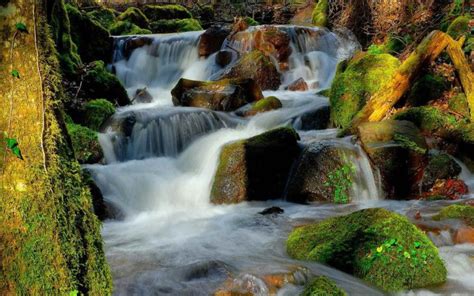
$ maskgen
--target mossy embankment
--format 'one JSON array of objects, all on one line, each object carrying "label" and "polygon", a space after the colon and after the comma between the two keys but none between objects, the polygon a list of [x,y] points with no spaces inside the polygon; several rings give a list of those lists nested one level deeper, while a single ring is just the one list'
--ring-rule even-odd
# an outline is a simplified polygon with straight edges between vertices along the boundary
[{"label": "mossy embankment", "polygon": [[[47,15],[59,7],[64,8],[63,1],[49,1],[35,7],[34,1],[8,2],[5,12],[5,18],[0,24],[0,33],[3,39],[10,41],[0,46],[0,57],[2,64],[10,66],[0,68],[0,73],[5,79],[0,80],[0,96],[7,99],[0,101],[0,129],[18,140],[24,159],[18,159],[2,150],[2,173],[0,177],[0,251],[1,255],[0,295],[69,295],[76,292],[85,295],[110,295],[112,290],[111,276],[105,259],[100,232],[100,223],[92,211],[91,195],[81,176],[81,169],[74,156],[63,118],[64,95],[62,91],[57,54],[64,64],[65,56],[76,58],[69,38],[63,38],[68,32],[51,30],[47,24]],[[10,43],[15,33],[15,25],[19,22],[25,23],[28,33],[17,33],[14,44]],[[12,68],[20,72],[20,79],[9,75]],[[55,23],[66,19],[65,14],[56,14]],[[59,53],[55,50],[53,41],[61,39]]]}]

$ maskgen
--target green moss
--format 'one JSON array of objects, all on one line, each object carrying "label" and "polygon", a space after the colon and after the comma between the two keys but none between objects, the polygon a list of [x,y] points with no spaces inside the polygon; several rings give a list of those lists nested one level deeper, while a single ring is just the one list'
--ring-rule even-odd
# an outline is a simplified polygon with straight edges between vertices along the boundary
[{"label": "green moss", "polygon": [[149,27],[149,21],[147,17],[145,16],[141,10],[135,7],[129,7],[126,11],[119,15],[117,19],[119,21],[125,21],[134,24],[139,27],[142,28],[148,29]]},{"label": "green moss", "polygon": [[442,209],[438,214],[433,217],[434,220],[457,219],[463,220],[466,224],[472,227],[474,227],[474,207],[469,205],[461,205],[457,204],[455,205],[451,205]]},{"label": "green moss", "polygon": [[[71,36],[74,43],[78,47],[78,52],[83,62],[89,63],[96,60],[102,60],[108,62],[111,56],[112,47],[112,43],[109,39],[109,32],[97,22],[92,19],[86,14],[84,14],[75,7],[71,5],[67,4],[66,7],[71,26]],[[94,39],[90,37],[94,35]]]},{"label": "green moss", "polygon": [[103,156],[100,144],[99,144],[97,132],[94,131],[86,127],[76,124],[67,124],[67,129],[70,136],[76,157],[80,163],[84,164],[89,163],[96,163],[100,161]]},{"label": "green moss", "polygon": [[331,118],[334,125],[341,128],[347,128],[352,119],[361,108],[365,105],[366,101],[370,96],[381,88],[386,81],[392,77],[400,64],[398,59],[388,54],[360,54],[352,59],[347,65],[347,67],[339,66],[330,92]]},{"label": "green moss", "polygon": [[112,25],[116,22],[116,16],[117,12],[114,10],[110,8],[102,7],[100,7],[96,9],[87,13],[89,17],[97,22],[103,27],[108,30],[110,29]]},{"label": "green moss", "polygon": [[451,36],[453,39],[457,39],[463,36],[469,37],[471,31],[469,25],[470,17],[466,16],[459,16],[450,24],[447,30],[447,34]]},{"label": "green moss", "polygon": [[158,21],[152,22],[150,26],[154,33],[168,33],[179,32],[198,31],[202,30],[200,23],[195,19],[190,18],[186,19],[166,19]]},{"label": "green moss", "polygon": [[470,115],[469,106],[466,96],[464,93],[458,93],[453,97],[449,99],[448,103],[449,109],[455,112],[456,113],[461,115],[466,118],[469,118]]},{"label": "green moss", "polygon": [[91,98],[104,98],[115,104],[122,106],[129,104],[130,100],[127,93],[125,89],[121,83],[116,76],[108,72],[103,61],[95,61],[92,68],[90,69],[84,77],[83,86],[82,90],[83,90],[85,96]]},{"label": "green moss", "polygon": [[384,209],[365,209],[345,216],[330,218],[319,223],[297,228],[289,235],[287,242],[287,251],[291,257],[302,260],[318,261],[354,275],[387,291],[399,291],[425,287],[440,284],[446,281],[446,269],[438,253],[437,249],[426,235],[404,217]]},{"label": "green moss", "polygon": [[174,19],[185,19],[192,18],[191,13],[184,7],[180,5],[148,5],[144,7],[143,11],[147,18],[151,21],[169,20]]},{"label": "green moss", "polygon": [[418,106],[426,104],[428,101],[437,99],[441,97],[444,91],[448,89],[448,83],[445,78],[437,75],[430,74],[426,74],[416,81],[409,93],[407,99],[410,104],[414,106]]},{"label": "green moss", "polygon": [[259,22],[258,22],[252,18],[247,16],[247,17],[244,18],[244,21],[248,24],[246,25],[252,26],[256,26],[260,25]]},{"label": "green moss", "polygon": [[112,103],[105,99],[97,99],[86,103],[85,107],[85,125],[93,130],[98,131],[108,118],[110,118],[115,112],[115,108]]},{"label": "green moss", "polygon": [[320,276],[313,280],[306,286],[304,291],[299,296],[345,296],[348,294],[336,285],[333,281],[328,278],[324,276]]},{"label": "green moss", "polygon": [[327,13],[328,13],[329,8],[329,4],[328,0],[319,0],[315,7],[313,11],[312,18],[313,25],[322,27],[326,27],[328,23]]},{"label": "green moss", "polygon": [[251,108],[247,111],[245,112],[246,116],[256,115],[255,114],[269,111],[278,109],[282,107],[281,101],[277,98],[273,96],[270,96],[253,103],[252,102]]},{"label": "green moss", "polygon": [[113,35],[118,35],[116,36],[123,35],[142,35],[149,34],[153,33],[151,31],[147,29],[143,29],[137,26],[136,25],[126,21],[117,21],[110,29],[110,33]]}]

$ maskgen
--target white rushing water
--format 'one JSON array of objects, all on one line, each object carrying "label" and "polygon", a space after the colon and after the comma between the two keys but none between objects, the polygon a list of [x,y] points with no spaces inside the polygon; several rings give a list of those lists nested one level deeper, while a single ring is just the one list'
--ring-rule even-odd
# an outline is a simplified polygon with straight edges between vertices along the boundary
[{"label": "white rushing water", "polygon": [[[350,212],[364,207],[381,206],[406,214],[418,203],[383,201],[380,179],[363,150],[349,139],[336,140],[337,130],[305,130],[305,116],[317,116],[321,110],[328,107],[328,99],[315,93],[330,86],[338,61],[350,55],[359,46],[347,32],[333,33],[314,28],[299,30],[295,27],[279,27],[290,35],[292,52],[289,61],[289,70],[282,74],[283,85],[279,91],[264,91],[265,96],[276,95],[282,102],[283,108],[244,119],[232,113],[216,112],[194,108],[172,107],[170,91],[181,77],[199,80],[213,79],[224,70],[215,64],[215,55],[199,59],[197,47],[201,32],[149,36],[153,39],[151,44],[133,50],[128,59],[124,58],[123,40],[116,41],[113,68],[131,96],[140,88],[146,87],[154,99],[152,103],[129,106],[118,110],[106,132],[99,137],[107,164],[88,166],[106,201],[124,215],[123,220],[106,220],[103,231],[107,257],[112,268],[116,295],[209,295],[226,283],[234,287],[249,288],[257,295],[269,295],[269,286],[262,280],[266,274],[293,273],[297,281],[279,290],[278,295],[296,295],[302,290],[304,283],[314,275],[327,275],[352,295],[383,295],[376,290],[347,274],[319,264],[292,260],[286,255],[285,241],[289,232],[302,221],[317,220]],[[319,204],[299,205],[278,201],[243,203],[238,205],[216,206],[209,203],[210,190],[217,165],[220,149],[227,143],[253,136],[282,125],[292,125],[300,134],[302,145],[329,139],[349,148],[348,158],[355,166],[354,182],[350,192],[353,203],[346,205]],[[313,89],[303,92],[284,91],[284,86],[301,77],[308,81]],[[257,212],[272,205],[283,207],[286,213],[278,216],[262,216]],[[455,247],[448,246],[441,253],[449,260],[457,255]],[[450,275],[459,280],[459,270],[450,270]],[[232,44],[233,48],[240,48],[244,45]],[[314,30],[321,34],[309,34]]]}]

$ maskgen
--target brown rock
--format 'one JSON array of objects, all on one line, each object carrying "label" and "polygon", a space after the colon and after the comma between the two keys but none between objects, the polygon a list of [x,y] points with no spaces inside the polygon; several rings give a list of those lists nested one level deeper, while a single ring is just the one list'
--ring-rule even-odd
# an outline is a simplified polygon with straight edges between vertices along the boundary
[{"label": "brown rock", "polygon": [[309,90],[308,85],[303,78],[300,78],[291,83],[286,87],[286,90],[295,91],[305,91]]},{"label": "brown rock", "polygon": [[231,63],[232,59],[232,52],[227,50],[222,50],[218,52],[216,56],[216,62],[219,66],[224,67],[225,67]]},{"label": "brown rock", "polygon": [[470,244],[474,243],[474,228],[472,227],[462,227],[455,232],[454,239],[453,239],[455,244],[472,243]]},{"label": "brown rock", "polygon": [[126,40],[124,46],[124,56],[128,59],[133,51],[138,48],[148,45],[152,44],[153,40],[152,38],[144,36],[137,36],[135,37],[131,37]]},{"label": "brown rock", "polygon": [[220,26],[212,26],[203,33],[200,38],[199,43],[199,56],[203,57],[207,57],[212,54],[220,50],[225,39],[230,34],[230,30],[224,27]]}]

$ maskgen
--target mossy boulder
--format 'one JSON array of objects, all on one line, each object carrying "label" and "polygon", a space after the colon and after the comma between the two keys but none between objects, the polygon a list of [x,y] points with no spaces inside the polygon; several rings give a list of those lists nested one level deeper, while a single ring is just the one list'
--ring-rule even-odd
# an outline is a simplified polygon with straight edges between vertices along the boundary
[{"label": "mossy boulder", "polygon": [[291,128],[283,127],[269,131],[257,136],[225,145],[222,149],[220,154],[218,167],[214,177],[211,194],[211,202],[217,204],[239,203],[244,201],[276,199],[281,198],[285,187],[286,181],[292,165],[299,153],[299,148],[297,142],[299,138],[298,134]]},{"label": "mossy boulder", "polygon": [[318,1],[313,11],[312,17],[312,21],[313,25],[322,27],[326,27],[328,24],[328,16],[327,16],[329,9],[329,4],[328,0],[318,0]]},{"label": "mossy boulder", "polygon": [[83,62],[88,63],[97,60],[101,60],[107,62],[111,60],[113,42],[108,31],[97,22],[87,15],[88,14],[83,13],[73,6],[68,4],[66,7],[72,29],[71,34],[72,39],[78,48],[78,52]]},{"label": "mossy boulder", "polygon": [[432,188],[435,184],[437,180],[456,179],[461,172],[461,168],[451,156],[445,153],[430,153],[427,164],[423,171],[422,184],[422,191],[426,192]]},{"label": "mossy boulder", "polygon": [[292,202],[303,203],[315,201],[326,201],[340,203],[346,203],[350,201],[350,191],[354,174],[354,169],[351,160],[351,156],[354,156],[355,152],[351,147],[328,141],[315,143],[308,146],[304,149],[294,168],[291,176],[289,179],[286,199]]},{"label": "mossy boulder", "polygon": [[154,22],[162,20],[181,19],[185,19],[192,18],[191,13],[184,7],[180,5],[148,5],[143,8],[143,12],[150,21]]},{"label": "mossy boulder", "polygon": [[410,105],[415,106],[425,105],[428,102],[440,98],[445,90],[447,90],[449,85],[445,78],[437,75],[427,74],[416,81],[412,87],[408,95],[407,101]]},{"label": "mossy boulder", "polygon": [[148,19],[140,9],[135,7],[129,7],[127,10],[120,14],[117,18],[118,21],[123,21],[128,22],[134,24],[139,27],[144,29],[148,29],[149,27],[149,21]]},{"label": "mossy boulder", "polygon": [[121,83],[116,76],[108,72],[103,61],[95,61],[91,70],[90,69],[84,77],[82,90],[85,96],[91,98],[104,98],[117,105],[122,106],[130,104],[130,100],[127,93],[125,89]]},{"label": "mossy boulder", "polygon": [[444,208],[436,215],[432,218],[435,220],[457,219],[461,220],[469,226],[474,227],[474,207],[470,205],[454,204],[456,205],[451,205]]},{"label": "mossy boulder", "polygon": [[425,155],[428,147],[424,137],[421,134],[419,130],[413,123],[406,121],[385,120],[380,122],[374,122],[362,123],[358,128],[358,135],[363,147],[375,166],[381,173],[383,187],[388,198],[399,199],[405,199],[409,197],[419,188],[420,178],[418,172],[424,168]]},{"label": "mossy boulder", "polygon": [[190,18],[186,19],[166,19],[155,21],[150,24],[151,29],[153,33],[170,33],[179,32],[198,31],[203,30],[198,20]]},{"label": "mossy boulder", "polygon": [[84,107],[84,124],[89,128],[96,131],[99,131],[102,125],[115,113],[115,109],[114,104],[105,99],[96,99],[86,103]]},{"label": "mossy boulder", "polygon": [[215,11],[212,5],[204,5],[200,7],[199,8],[197,12],[197,17],[195,13],[195,15],[200,21],[206,27],[214,21],[215,17]]},{"label": "mossy boulder", "polygon": [[261,51],[255,50],[243,55],[236,64],[225,73],[222,78],[251,78],[264,90],[277,90],[281,83],[281,79],[280,74],[275,66],[269,57],[264,55]]},{"label": "mossy boulder", "polygon": [[67,129],[72,142],[73,147],[76,158],[81,164],[91,164],[96,163],[101,161],[103,157],[103,153],[100,145],[98,139],[98,133],[88,128],[74,123],[69,123],[71,124],[67,124]]},{"label": "mossy boulder", "polygon": [[470,114],[469,104],[468,103],[466,95],[463,93],[459,93],[449,99],[448,103],[449,109],[462,116],[466,118],[469,118]]},{"label": "mossy boulder", "polygon": [[103,27],[108,30],[109,30],[116,21],[116,17],[118,14],[114,9],[108,8],[101,6],[91,11],[87,12],[87,15],[92,19],[97,22]]},{"label": "mossy boulder", "polygon": [[174,106],[184,106],[205,108],[218,111],[233,111],[241,107],[246,104],[263,99],[263,95],[259,86],[251,79],[226,79],[215,81],[195,81],[182,78],[171,92]]},{"label": "mossy boulder", "polygon": [[324,276],[319,276],[311,281],[310,283],[306,285],[304,291],[299,296],[345,296],[348,294],[344,290],[338,287],[335,282]]},{"label": "mossy boulder", "polygon": [[447,272],[442,260],[439,255],[438,250],[426,235],[404,217],[384,209],[376,208],[361,210],[345,216],[330,218],[318,223],[296,228],[289,236],[287,242],[287,252],[294,259],[316,261],[331,266],[360,278],[386,291],[391,292],[420,288],[443,284],[446,280]]},{"label": "mossy boulder", "polygon": [[335,126],[344,129],[348,127],[353,118],[364,106],[369,97],[380,89],[392,76],[400,65],[400,61],[396,58],[388,54],[375,54],[360,53],[348,62],[339,63],[336,75],[329,93],[331,108],[331,120]]},{"label": "mossy boulder", "polygon": [[280,100],[276,97],[274,96],[270,96],[263,99],[257,101],[251,104],[250,108],[243,113],[245,117],[249,116],[253,116],[257,114],[282,108],[282,104]]},{"label": "mossy boulder", "polygon": [[117,21],[110,29],[110,33],[113,35],[144,35],[153,33],[150,30],[141,28],[134,24],[130,22],[126,21]]},{"label": "mossy boulder", "polygon": [[457,39],[463,36],[469,37],[471,30],[469,25],[470,19],[470,17],[466,16],[459,16],[450,24],[446,32],[449,35],[454,39]]}]

